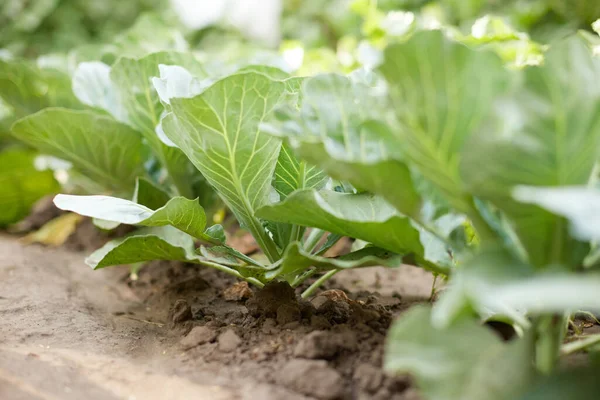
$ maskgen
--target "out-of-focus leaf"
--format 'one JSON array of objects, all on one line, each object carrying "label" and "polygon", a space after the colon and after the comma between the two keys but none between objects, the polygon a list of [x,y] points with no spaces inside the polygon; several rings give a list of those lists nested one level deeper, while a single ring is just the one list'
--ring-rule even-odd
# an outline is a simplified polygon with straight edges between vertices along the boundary
[{"label": "out-of-focus leaf", "polygon": [[54,202],[57,207],[61,209],[78,213],[85,216],[132,225],[138,225],[152,227],[170,225],[194,237],[204,239],[215,239],[204,233],[206,225],[206,216],[204,210],[197,200],[192,200],[181,197],[173,198],[160,208],[153,210],[143,205],[120,198],[105,196],[81,196],[60,194],[55,197]]},{"label": "out-of-focus leaf", "polygon": [[531,362],[533,356],[532,335],[528,334],[521,338],[506,344],[489,329],[471,320],[463,320],[445,329],[438,329],[430,324],[431,312],[429,306],[417,306],[408,311],[397,321],[393,324],[388,334],[384,366],[388,371],[396,373],[409,373],[415,376],[418,385],[425,398],[432,400],[512,400],[523,393],[535,376]]},{"label": "out-of-focus leaf", "polygon": [[580,239],[587,241],[600,239],[600,190],[583,186],[561,187],[546,187],[518,186],[513,191],[513,197],[518,201],[529,204],[533,204],[543,208],[553,213],[567,218],[572,224],[571,234]]},{"label": "out-of-focus leaf", "polygon": [[392,45],[385,50],[383,64],[378,68],[389,83],[390,98],[401,126],[397,132],[397,144],[412,167],[416,167],[425,178],[437,187],[457,210],[469,214],[473,208],[471,198],[459,173],[461,151],[467,138],[479,129],[492,108],[493,100],[506,91],[508,76],[501,60],[495,53],[487,51],[475,51],[444,37],[444,33],[440,31],[426,31],[417,33],[405,42]]},{"label": "out-of-focus leaf", "polygon": [[71,90],[71,82],[69,76],[62,72],[54,69],[43,69],[36,66],[32,62],[21,60],[0,60],[0,97],[9,108],[11,120],[19,119],[47,107],[58,106],[73,108],[81,108],[82,106]]},{"label": "out-of-focus leaf", "polygon": [[70,235],[74,233],[78,224],[82,220],[82,216],[72,213],[66,213],[55,218],[49,221],[36,231],[29,234],[22,239],[23,242],[27,244],[34,243],[40,243],[51,246],[60,246],[64,244]]},{"label": "out-of-focus leaf", "polygon": [[218,81],[194,98],[174,98],[170,100],[170,111],[162,120],[162,126],[166,134],[188,157],[202,173],[219,194],[243,226],[251,231],[258,243],[272,261],[278,259],[278,251],[274,243],[255,214],[255,210],[268,202],[272,179],[281,145],[280,140],[264,133],[259,128],[259,124],[270,112],[285,92],[286,84],[282,81],[276,81],[261,73],[253,72],[247,72],[233,75]]},{"label": "out-of-focus leaf", "polygon": [[532,389],[527,392],[524,396],[518,398],[518,400],[589,400],[591,396],[595,396],[595,394],[600,392],[600,382],[598,379],[598,366],[592,365],[593,366],[580,367],[562,371],[558,371],[554,374],[538,380]]},{"label": "out-of-focus leaf", "polygon": [[44,153],[64,159],[72,163],[74,167],[95,181],[110,189],[125,192],[130,191],[136,177],[143,174],[141,155],[142,151],[142,142],[139,133],[109,117],[103,116],[90,111],[77,111],[58,108],[48,108],[18,121],[13,125],[12,132],[15,137]]},{"label": "out-of-focus leaf", "polygon": [[34,161],[36,157],[35,153],[29,150],[17,149],[8,149],[0,152],[0,226],[4,226],[18,221],[26,216],[36,201],[46,195],[58,192],[60,188],[53,175],[53,172],[49,170],[40,171],[35,168]]},{"label": "out-of-focus leaf", "polygon": [[384,249],[403,255],[413,255],[418,263],[425,268],[438,272],[449,273],[444,267],[434,265],[424,260],[424,250],[420,240],[419,230],[413,226],[408,218],[399,214],[387,203],[380,197],[369,193],[357,194],[347,194],[330,191],[303,190],[294,192],[283,202],[265,206],[257,211],[257,216],[269,220],[319,228],[331,232],[364,240]]},{"label": "out-of-focus leaf", "polygon": [[329,74],[305,79],[301,91],[301,102],[299,115],[292,111],[267,125],[271,133],[286,137],[292,147],[298,151],[301,157],[322,168],[334,178],[349,181],[356,186],[381,195],[404,214],[414,216],[418,214],[421,199],[413,186],[409,170],[401,160],[393,135],[387,126],[377,120],[382,114],[381,100],[372,94],[372,89],[363,84],[353,83],[350,78]]},{"label": "out-of-focus leaf", "polygon": [[72,83],[74,93],[83,104],[105,110],[119,121],[123,122],[127,121],[126,111],[117,93],[117,88],[110,78],[111,67],[101,62],[83,62],[78,65],[74,73]]},{"label": "out-of-focus leaf", "polygon": [[565,220],[533,205],[528,206],[514,200],[511,195],[514,185],[543,186],[586,185],[600,153],[600,86],[589,83],[600,79],[600,59],[594,58],[581,38],[573,36],[553,46],[547,54],[544,66],[526,69],[524,87],[516,94],[496,105],[493,119],[487,123],[481,134],[474,136],[462,153],[461,174],[469,190],[477,196],[490,201],[497,207],[506,213],[515,226],[515,230],[527,253],[532,264],[540,266],[554,262],[566,265],[578,265],[587,252],[586,246],[572,239],[568,234]]},{"label": "out-of-focus leaf", "polygon": [[556,270],[551,273],[536,275],[532,267],[501,251],[485,251],[463,265],[454,274],[451,283],[434,308],[433,321],[436,326],[448,326],[461,316],[474,310],[485,317],[499,315],[510,318],[523,326],[529,326],[526,315],[533,315],[555,313],[563,313],[569,310],[600,310],[600,300],[597,295],[600,291],[600,274],[576,274],[561,270]]}]

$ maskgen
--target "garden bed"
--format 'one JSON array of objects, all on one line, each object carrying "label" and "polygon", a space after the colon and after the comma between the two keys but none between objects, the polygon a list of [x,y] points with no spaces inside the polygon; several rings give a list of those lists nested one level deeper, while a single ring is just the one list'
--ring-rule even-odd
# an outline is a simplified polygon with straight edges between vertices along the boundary
[{"label": "garden bed", "polygon": [[416,399],[415,392],[407,378],[390,378],[381,371],[384,335],[392,318],[414,302],[427,300],[431,286],[431,275],[410,267],[390,270],[376,268],[339,273],[311,302],[299,303],[286,285],[269,286],[261,292],[253,291],[250,302],[245,298],[252,293],[232,278],[210,269],[174,263],[155,262],[142,269],[137,281],[131,281],[127,268],[93,271],[83,264],[84,254],[67,250],[23,245],[14,237],[2,236],[0,242],[0,312],[2,319],[0,341],[0,399],[137,399],[188,398],[193,393],[195,398],[228,399],[300,399],[304,398],[359,399]]}]

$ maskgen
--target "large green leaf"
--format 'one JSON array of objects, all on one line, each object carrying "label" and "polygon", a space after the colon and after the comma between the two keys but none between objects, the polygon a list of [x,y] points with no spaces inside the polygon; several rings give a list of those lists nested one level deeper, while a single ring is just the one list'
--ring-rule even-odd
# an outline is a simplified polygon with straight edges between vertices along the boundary
[{"label": "large green leaf", "polygon": [[286,84],[281,81],[276,81],[260,73],[248,72],[233,75],[218,81],[198,95],[191,98],[170,98],[170,112],[162,119],[162,126],[166,135],[183,151],[216,190],[244,227],[250,230],[261,247],[272,261],[278,259],[278,252],[275,245],[256,216],[255,210],[268,202],[272,179],[281,145],[281,140],[260,131],[259,126],[285,92]]},{"label": "large green leaf", "polygon": [[587,241],[600,239],[600,190],[582,186],[560,187],[542,187],[518,186],[513,191],[513,197],[520,202],[525,203],[533,204],[543,208],[553,213],[567,218],[571,224],[571,234],[579,239]]},{"label": "large green leaf", "polygon": [[512,400],[522,393],[535,377],[531,360],[533,356],[532,335],[528,334],[524,337],[506,344],[489,329],[468,319],[459,322],[443,330],[436,328],[430,324],[431,312],[429,306],[417,306],[405,313],[392,326],[388,334],[384,367],[391,372],[413,374],[424,397],[430,400]]},{"label": "large green leaf", "polygon": [[483,252],[457,269],[449,287],[443,294],[434,308],[433,321],[436,326],[447,326],[464,314],[474,310],[484,317],[499,316],[507,317],[523,326],[529,326],[528,315],[535,315],[556,313],[560,314],[572,310],[600,310],[600,273],[576,274],[555,268],[552,273],[536,274],[532,267],[501,251],[492,250]]},{"label": "large green leaf", "polygon": [[378,68],[388,81],[390,98],[400,125],[396,133],[396,143],[412,167],[416,167],[423,176],[437,187],[457,210],[473,215],[472,199],[459,174],[461,151],[467,138],[479,129],[492,107],[494,99],[507,90],[507,73],[500,58],[492,52],[472,50],[463,45],[447,39],[442,31],[423,31],[415,34],[407,41],[389,46],[385,51],[383,64]]},{"label": "large green leaf", "polygon": [[470,191],[479,197],[489,200],[508,215],[514,224],[516,232],[528,254],[531,263],[540,266],[554,262],[569,265],[578,265],[586,253],[586,246],[578,243],[568,235],[568,227],[564,219],[533,205],[529,206],[514,200],[511,195],[515,185],[542,186],[587,185],[600,152],[600,86],[594,83],[600,81],[600,59],[593,57],[582,38],[574,36],[556,44],[547,52],[544,66],[528,68],[525,72],[525,81],[520,91],[496,106],[494,117],[487,124],[481,134],[474,136],[463,152],[461,173]]},{"label": "large green leaf", "polygon": [[71,84],[69,76],[59,70],[39,68],[29,61],[17,60],[0,60],[0,96],[12,109],[12,118],[18,119],[47,107],[56,106],[75,108],[81,108],[81,104],[74,95],[71,89]]},{"label": "large green leaf", "polygon": [[257,215],[262,218],[274,221],[316,227],[331,232],[364,240],[384,249],[403,255],[413,255],[416,262],[425,267],[439,272],[448,273],[447,269],[433,265],[424,259],[424,249],[420,241],[420,231],[413,226],[408,218],[399,214],[386,202],[380,197],[369,193],[355,194],[348,194],[329,191],[303,190],[294,192],[283,202],[265,206],[257,211]]},{"label": "large green leaf", "polygon": [[109,189],[130,193],[136,177],[143,174],[141,155],[142,151],[142,142],[139,133],[129,127],[110,118],[90,111],[77,111],[58,108],[48,108],[18,121],[12,126],[12,132],[14,136],[42,152],[71,162],[74,167],[95,181],[102,184]]},{"label": "large green leaf", "polygon": [[551,375],[539,380],[524,396],[518,398],[518,400],[586,400],[600,392],[600,382],[598,379],[598,365],[590,365],[564,370],[560,370]]},{"label": "large green leaf", "polygon": [[19,149],[8,149],[0,152],[0,227],[16,222],[26,216],[35,202],[45,195],[55,193],[59,191],[59,186],[54,177],[52,171],[48,170],[40,171],[35,168],[34,161],[36,157],[35,153],[29,150]]},{"label": "large green leaf", "polygon": [[194,237],[210,241],[215,239],[205,234],[206,218],[204,210],[197,200],[192,200],[181,197],[172,198],[162,207],[154,210],[135,202],[119,198],[106,196],[81,196],[60,194],[55,197],[54,202],[58,208],[86,216],[120,223],[152,227],[170,225]]},{"label": "large green leaf", "polygon": [[417,216],[421,200],[413,185],[409,170],[401,160],[398,145],[388,127],[377,119],[382,117],[384,107],[380,99],[372,93],[375,89],[342,76],[330,74],[304,79],[302,86],[300,104],[300,110],[296,111],[292,108],[280,110],[278,114],[279,120],[272,120],[267,126],[272,134],[286,137],[290,144],[303,158],[324,169],[328,174],[337,179],[349,181],[356,186],[381,195],[405,215]]}]

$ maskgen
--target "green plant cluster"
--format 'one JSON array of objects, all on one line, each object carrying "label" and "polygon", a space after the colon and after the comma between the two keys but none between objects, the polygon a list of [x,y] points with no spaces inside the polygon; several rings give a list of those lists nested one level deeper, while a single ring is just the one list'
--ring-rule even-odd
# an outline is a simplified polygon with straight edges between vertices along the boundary
[{"label": "green plant cluster", "polygon": [[[432,24],[426,2],[413,2],[417,13],[379,8],[371,2],[354,1],[352,17],[364,21],[360,32],[330,27],[338,53],[358,51],[359,41],[372,50],[373,58],[331,63],[310,57],[303,67],[325,73],[303,76],[275,60],[275,53],[219,59],[191,49],[168,25],[159,43],[144,43],[144,28],[160,22],[149,17],[101,48],[101,55],[62,70],[42,68],[20,59],[0,62],[0,95],[11,110],[11,137],[44,154],[69,162],[73,181],[79,182],[79,194],[59,194],[54,201],[59,208],[92,217],[106,229],[123,223],[140,227],[130,235],[111,242],[89,256],[86,263],[95,268],[156,260],[177,260],[216,268],[260,287],[275,279],[298,286],[311,276],[321,276],[302,295],[309,296],[326,279],[343,269],[382,265],[414,264],[449,280],[436,305],[413,307],[390,330],[385,362],[388,371],[413,374],[424,396],[433,400],[573,398],[597,388],[598,336],[563,345],[569,318],[575,312],[600,310],[598,159],[600,150],[600,58],[596,55],[599,38],[590,32],[572,33],[541,46],[501,17],[483,17],[468,34],[454,25]],[[227,245],[223,226],[213,223],[206,210],[217,202],[222,202],[258,243],[264,256],[251,258]],[[484,10],[482,2],[437,2],[451,21],[470,19]],[[590,365],[575,371],[559,369],[561,355],[584,349],[590,352]],[[480,322],[501,321],[514,327],[518,337],[505,343]],[[333,259],[323,254],[343,236],[359,239],[351,252]],[[559,1],[549,1],[547,11],[562,16],[575,12],[575,25],[590,22]],[[328,18],[309,13],[299,16],[329,27]],[[15,180],[14,193],[20,193],[23,178]],[[318,55],[308,44],[304,54]],[[477,11],[464,11],[467,3]]]}]

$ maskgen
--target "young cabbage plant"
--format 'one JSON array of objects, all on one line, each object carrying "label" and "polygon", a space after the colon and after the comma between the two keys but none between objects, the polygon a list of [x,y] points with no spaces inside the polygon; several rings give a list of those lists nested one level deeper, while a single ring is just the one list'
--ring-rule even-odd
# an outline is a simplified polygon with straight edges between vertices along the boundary
[{"label": "young cabbage plant", "polygon": [[[460,265],[450,270],[450,284],[434,307],[420,306],[396,322],[389,333],[385,365],[392,372],[413,374],[427,399],[499,399],[534,398],[529,389],[539,377],[553,373],[562,353],[598,343],[590,338],[580,346],[562,347],[568,314],[577,310],[599,311],[600,277],[589,246],[598,239],[595,210],[596,190],[580,188],[595,180],[600,144],[600,64],[581,37],[573,36],[553,44],[545,56],[545,65],[510,71],[495,53],[467,48],[439,31],[425,31],[385,48],[383,63],[377,68],[384,84],[357,83],[357,76],[322,75],[303,80],[298,109],[288,108],[284,119],[270,129],[302,158],[318,166],[335,179],[342,179],[385,200],[390,210],[423,233],[438,239]],[[258,215],[275,221],[323,227],[335,233],[348,234],[336,222],[325,227],[327,202],[320,199],[307,202],[315,194],[298,190],[281,203],[261,208]],[[501,320],[514,325],[520,337],[506,344],[480,324],[480,320]],[[394,232],[405,240],[409,237],[395,225],[389,232],[379,228],[366,240],[387,249]],[[465,245],[455,237],[460,231],[463,239],[479,245]],[[477,240],[468,240],[473,226]],[[382,109],[374,106],[380,102],[390,106]],[[571,230],[566,217],[574,222]]]},{"label": "young cabbage plant", "polygon": [[[197,200],[169,196],[141,180],[136,190],[136,202],[113,197],[58,195],[55,200],[57,207],[92,217],[114,222],[144,226],[143,230],[108,244],[88,257],[88,264],[95,268],[154,260],[179,260],[213,267],[260,286],[273,279],[286,280],[295,287],[315,273],[325,273],[324,277],[308,288],[303,295],[308,296],[327,278],[342,269],[379,265],[397,266],[404,260],[421,260],[432,269],[446,271],[433,263],[426,263],[418,229],[412,226],[406,218],[399,215],[378,197],[367,193],[339,193],[325,188],[328,179],[321,170],[295,157],[280,139],[263,131],[261,124],[278,104],[296,103],[300,78],[290,78],[280,70],[264,66],[246,67],[231,75],[207,84],[191,76],[190,72],[179,66],[161,66],[161,77],[153,80],[166,110],[158,130],[164,134],[162,141],[181,150],[200,172],[233,213],[242,227],[251,233],[269,261],[265,264],[248,257],[225,244],[223,228],[217,224],[206,229],[206,215]],[[303,208],[313,217],[315,229],[305,236],[304,226],[264,217],[259,212],[283,204],[293,205],[299,213]],[[346,235],[372,241],[374,245],[336,258],[327,258],[322,254],[342,236]],[[337,235],[329,235],[323,245],[321,240],[327,231],[336,231]],[[202,242],[202,247],[195,249],[195,241]],[[320,205],[319,210],[312,206],[315,202]],[[283,200],[273,206],[272,200]]]}]

